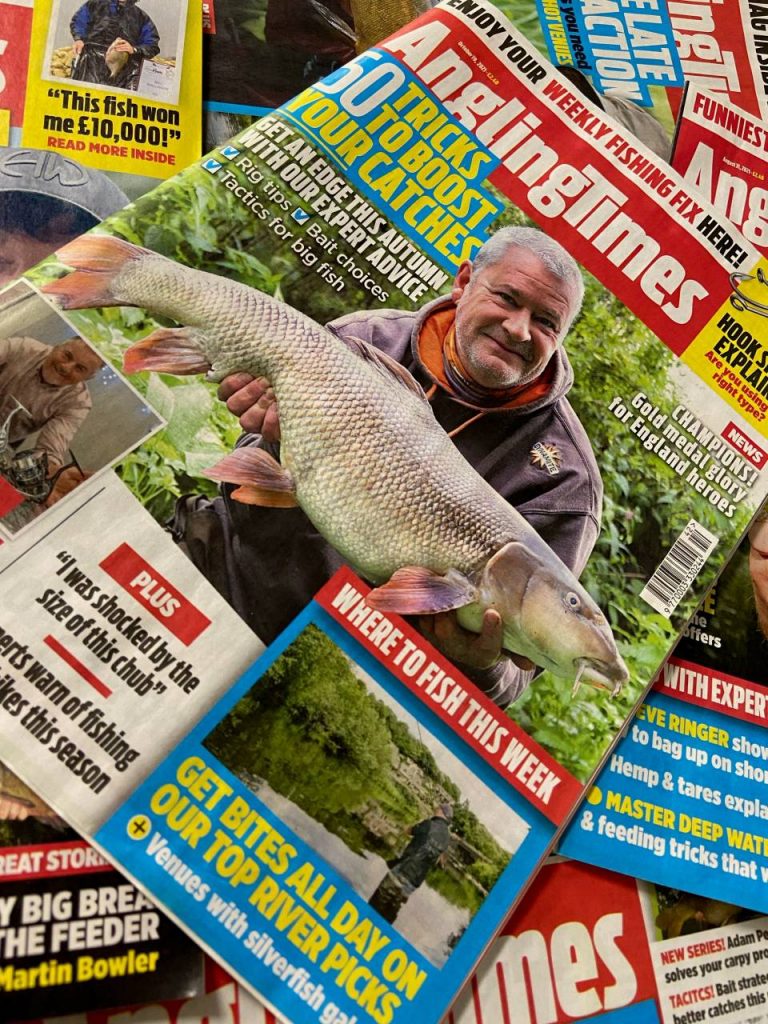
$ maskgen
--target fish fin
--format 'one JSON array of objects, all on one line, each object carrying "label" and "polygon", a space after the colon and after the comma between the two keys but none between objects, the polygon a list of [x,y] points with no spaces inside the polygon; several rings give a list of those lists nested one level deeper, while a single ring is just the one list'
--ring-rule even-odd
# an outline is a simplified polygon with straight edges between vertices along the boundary
[{"label": "fish fin", "polygon": [[370,364],[389,380],[395,382],[404,387],[428,404],[424,390],[407,369],[389,355],[377,349],[370,344],[360,339],[354,337],[342,339],[347,346],[365,361]]},{"label": "fish fin", "polygon": [[121,304],[116,301],[111,289],[113,278],[111,273],[75,271],[66,276],[44,285],[41,290],[44,294],[54,297],[58,306],[65,310],[73,309],[96,308]]},{"label": "fish fin", "polygon": [[253,504],[267,507],[288,508],[297,506],[294,480],[290,472],[281,466],[272,455],[260,448],[250,447],[243,447],[232,452],[206,471],[205,475],[212,479],[227,483],[240,485],[230,496],[245,504]]},{"label": "fish fin", "polygon": [[81,236],[56,251],[62,263],[74,268],[74,272],[62,278],[44,285],[40,290],[47,295],[54,296],[61,307],[65,309],[89,308],[123,304],[113,288],[113,278],[130,261],[152,253],[147,250],[115,237],[86,234]]},{"label": "fish fin", "polygon": [[147,249],[113,236],[91,234],[89,233],[80,236],[65,245],[55,253],[63,263],[77,270],[88,272],[116,272],[122,269],[127,262],[149,256],[158,255]]},{"label": "fish fin", "polygon": [[235,500],[243,504],[274,508],[291,508],[298,507],[298,503],[293,493],[271,491],[251,485],[242,485],[233,490],[230,496]]},{"label": "fish fin", "polygon": [[371,591],[367,598],[367,603],[377,610],[402,614],[433,614],[462,607],[475,599],[477,593],[476,588],[464,575],[453,569],[442,575],[423,567],[407,566],[396,571],[387,583]]},{"label": "fish fin", "polygon": [[181,375],[204,373],[210,369],[210,365],[204,353],[205,334],[193,328],[180,327],[178,328],[158,328],[142,340],[129,347],[123,354],[123,369],[125,373],[130,374],[145,370],[150,370]]}]

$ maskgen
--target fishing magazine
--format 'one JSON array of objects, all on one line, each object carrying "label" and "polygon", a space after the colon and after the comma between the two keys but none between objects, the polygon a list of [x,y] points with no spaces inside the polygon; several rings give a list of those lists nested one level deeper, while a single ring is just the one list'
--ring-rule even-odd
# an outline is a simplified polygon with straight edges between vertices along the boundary
[{"label": "fishing magazine", "polygon": [[[283,1019],[328,1024],[440,1020],[514,905],[766,496],[765,472],[745,453],[766,448],[761,299],[765,264],[756,248],[664,161],[557,71],[491,5],[450,0],[325,78],[28,273],[1,294],[3,352],[40,363],[43,382],[60,391],[60,348],[84,339],[104,364],[80,358],[88,411],[49,478],[23,444],[13,389],[4,408],[0,568],[1,755],[17,774],[154,898]],[[258,421],[218,399],[237,369],[256,377]],[[474,270],[470,261],[499,229],[505,244]],[[533,368],[496,388],[501,365]]]},{"label": "fishing magazine", "polygon": [[[620,864],[622,871],[728,903],[740,902],[766,913],[765,878],[768,873],[764,833],[766,816],[765,787],[766,658],[765,621],[758,613],[766,545],[762,521],[738,550],[692,620],[626,736],[620,742],[561,844],[562,851],[596,864]],[[643,806],[655,808],[652,817],[640,813]]]},{"label": "fishing magazine", "polygon": [[767,983],[764,961],[767,919],[728,901],[696,896],[683,889],[645,883],[573,861],[555,858],[544,865],[516,913],[510,917],[444,1024],[480,1024],[491,1021],[507,1024],[537,1024],[544,1021],[597,1020],[663,1024],[715,1020],[737,1024],[760,1024],[766,1019]]},{"label": "fishing magazine", "polygon": [[[615,866],[617,843],[622,851],[621,869],[669,886],[686,887],[713,899],[745,903],[765,913],[764,881],[768,866],[761,827],[768,813],[764,799],[766,746],[763,741],[766,713],[762,697],[766,683],[766,619],[761,607],[766,544],[763,513],[695,614],[632,727],[616,749],[584,808],[560,844],[564,852],[604,866]],[[765,250],[763,210],[766,196],[765,123],[726,100],[691,84],[687,87],[676,136],[672,164],[760,249]],[[721,384],[729,389],[747,367],[731,367]],[[641,791],[658,810],[643,820]],[[743,449],[756,466],[762,464],[762,453]],[[710,821],[697,826],[696,817]],[[670,760],[679,770],[670,772]]]},{"label": "fishing magazine", "polygon": [[[28,985],[15,989],[3,982],[2,1010],[7,1021],[76,1013],[157,1000],[187,999],[203,992],[203,957],[189,937],[160,913],[141,891],[121,877],[103,856],[89,846],[5,766],[0,766],[0,899],[2,910],[2,972],[25,969]],[[74,962],[62,952],[78,952]]]}]

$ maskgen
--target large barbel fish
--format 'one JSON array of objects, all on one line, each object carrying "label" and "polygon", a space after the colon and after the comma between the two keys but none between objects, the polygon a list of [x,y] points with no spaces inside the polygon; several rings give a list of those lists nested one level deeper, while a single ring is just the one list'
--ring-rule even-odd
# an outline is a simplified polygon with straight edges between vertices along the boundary
[{"label": "large barbel fish", "polygon": [[478,632],[486,609],[495,608],[503,620],[503,647],[557,674],[617,691],[629,677],[606,619],[585,589],[524,518],[469,465],[437,422],[419,384],[398,364],[363,342],[351,346],[294,309],[248,286],[181,265],[152,252],[115,238],[87,235],[60,249],[59,258],[76,271],[42,288],[66,309],[120,305],[137,306],[185,325],[158,329],[124,353],[125,372],[151,370],[181,374],[207,373],[216,382],[238,369],[271,380],[281,417],[281,464],[259,447],[240,447],[210,471],[212,477],[241,485],[235,495],[251,503],[276,506],[300,505],[318,530],[362,576],[377,585],[368,598],[369,605],[387,613],[431,614],[456,608],[460,625]]}]

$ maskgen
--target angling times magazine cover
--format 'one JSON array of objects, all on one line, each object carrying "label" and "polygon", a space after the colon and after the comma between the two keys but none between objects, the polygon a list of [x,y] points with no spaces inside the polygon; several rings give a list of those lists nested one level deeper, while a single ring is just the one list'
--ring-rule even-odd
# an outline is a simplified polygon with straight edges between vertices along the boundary
[{"label": "angling times magazine cover", "polygon": [[[121,877],[104,858],[69,829],[62,819],[4,766],[0,764],[0,947],[3,1020],[7,1021],[79,1012],[160,999],[186,999],[203,991],[203,957],[192,941],[160,912],[139,889]],[[17,972],[30,983],[18,987],[9,982]]]},{"label": "angling times magazine cover", "polygon": [[692,1024],[712,1020],[728,1024],[763,1024],[768,1018],[768,976],[765,965],[768,919],[723,901],[703,898],[683,890],[651,885],[581,864],[554,858],[543,867],[520,906],[507,923],[443,1024],[559,1024],[576,1020],[616,1022],[623,1024]]},{"label": "angling times magazine cover", "polygon": [[762,316],[732,300],[734,272],[758,303],[764,274],[758,252],[675,172],[546,63],[492,6],[453,0],[343,67],[11,286],[2,295],[5,360],[0,585],[10,596],[1,625],[3,755],[22,778],[115,860],[281,1015],[296,1021],[418,1021],[443,1014],[514,902],[766,494],[765,476],[744,451],[766,446],[764,384],[745,380],[732,394],[719,386],[738,350],[761,366]]},{"label": "angling times magazine cover", "polygon": [[684,887],[716,900],[744,903],[758,911],[767,912],[768,849],[765,823],[768,818],[766,755],[768,660],[768,535],[765,518],[760,518],[693,619],[626,736],[620,742],[560,846],[564,853],[675,887]]},{"label": "angling times magazine cover", "polygon": [[691,85],[686,89],[684,102],[680,112],[671,164],[688,181],[702,192],[741,232],[761,252],[768,252],[768,154],[766,150],[768,135],[768,122],[711,93]]}]

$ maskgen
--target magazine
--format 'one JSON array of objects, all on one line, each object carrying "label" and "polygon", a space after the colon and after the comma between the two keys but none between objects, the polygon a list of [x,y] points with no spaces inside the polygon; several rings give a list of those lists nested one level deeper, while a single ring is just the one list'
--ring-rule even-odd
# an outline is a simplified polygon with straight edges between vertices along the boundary
[{"label": "magazine", "polygon": [[557,74],[491,5],[451,0],[343,67],[32,271],[0,296],[7,349],[50,367],[74,333],[105,366],[81,357],[80,424],[63,445],[45,437],[54,466],[74,453],[84,475],[42,495],[31,485],[50,480],[31,455],[15,466],[23,413],[13,415],[1,513],[0,586],[13,596],[0,623],[2,754],[19,774],[143,886],[280,1015],[296,1021],[418,1021],[443,1014],[531,876],[766,494],[765,474],[744,459],[742,443],[766,444],[759,389],[722,392],[715,352],[735,338],[760,337],[760,317],[730,301],[735,270],[759,290],[760,254],[669,166]]},{"label": "magazine", "polygon": [[765,689],[768,684],[768,644],[764,638],[768,619],[759,617],[762,573],[768,551],[764,523],[759,523],[736,553],[688,627],[634,723],[616,749],[560,846],[564,852],[596,864],[619,866],[623,871],[673,887],[689,887],[701,895],[728,902],[740,902],[762,912],[768,911],[765,881],[768,876],[768,862],[764,826],[768,811],[765,801]]},{"label": "magazine", "polygon": [[766,40],[764,16],[759,5],[743,5],[737,0],[721,0],[717,3],[673,4],[649,4],[639,8],[631,2],[613,4],[601,10],[566,0],[535,0],[540,25],[532,24],[528,2],[511,4],[510,17],[546,50],[554,64],[572,68],[600,98],[623,97],[650,109],[669,128],[670,114],[677,115],[686,83],[708,91],[760,118],[768,114],[768,90],[763,69]]},{"label": "magazine", "polygon": [[184,999],[143,1001],[133,1006],[125,1005],[106,1010],[90,1009],[82,1013],[25,1020],[24,1024],[132,1024],[235,1024],[275,1024],[275,1018],[220,967],[212,960],[205,958],[205,976],[201,994]]},{"label": "magazine", "polygon": [[[739,902],[767,912],[763,872],[768,872],[759,825],[768,813],[761,800],[765,749],[760,740],[765,719],[761,693],[767,682],[766,614],[759,620],[761,551],[768,550],[759,522],[752,534],[752,544],[744,542],[688,626],[645,706],[607,765],[582,812],[560,843],[563,852],[593,863],[615,866],[616,843],[622,845],[622,870],[674,886],[689,885],[706,896]],[[758,144],[765,136],[765,123],[712,94],[689,85],[680,117],[672,164],[760,248],[765,250],[761,212],[765,194],[763,184],[768,167]],[[730,359],[721,379],[722,388],[736,391],[753,383],[748,361]],[[743,449],[745,459],[760,468],[768,459],[768,452],[760,445]],[[734,302],[740,303],[741,274],[734,274]],[[685,773],[670,772],[670,759],[685,766]]]},{"label": "magazine", "polygon": [[[0,6],[0,206],[0,285],[8,283],[55,249],[154,187],[159,179],[200,156],[200,46],[195,44],[194,26],[191,22],[184,65],[189,80],[179,102],[158,108],[157,119],[180,123],[180,128],[162,128],[162,133],[181,134],[169,147],[167,138],[154,157],[148,148],[140,152],[141,159],[127,159],[127,147],[122,143],[134,129],[126,121],[96,117],[103,104],[136,106],[136,132],[144,136],[161,132],[145,111],[139,112],[136,100],[121,98],[135,95],[131,88],[119,88],[115,94],[103,95],[103,83],[82,87],[70,77],[63,101],[78,117],[61,118],[54,112],[49,92],[71,72],[74,55],[72,39],[52,55],[45,49],[48,30],[62,32],[71,15],[86,21],[90,7],[74,4],[42,4],[33,7],[31,0],[4,0]],[[166,39],[172,26],[166,11],[158,20]],[[185,27],[186,13],[179,22],[177,12],[176,32]],[[38,119],[35,104],[45,106]],[[122,62],[131,56],[122,50]],[[86,142],[87,132],[96,135]]]},{"label": "magazine", "polygon": [[190,939],[163,916],[137,888],[123,879],[98,852],[89,847],[42,801],[4,766],[0,766],[0,905],[2,909],[2,1003],[4,1020],[57,1015],[158,999],[181,999],[195,995],[202,990],[202,957]]},{"label": "magazine", "polygon": [[543,867],[518,911],[512,915],[444,1024],[554,1024],[571,1020],[615,1021],[627,1024],[686,1024],[714,1020],[738,1024],[760,1024],[768,1018],[768,977],[764,965],[768,920],[725,901],[703,898],[690,892],[641,882],[579,863],[554,858]]},{"label": "magazine", "polygon": [[671,163],[689,182],[700,190],[760,251],[765,252],[768,241],[765,228],[766,186],[768,163],[764,144],[768,127],[766,121],[719,96],[689,84],[680,112]]},{"label": "magazine", "polygon": [[13,142],[71,157],[86,166],[159,179],[167,178],[200,156],[202,145],[200,114],[202,65],[201,60],[201,3],[169,0],[146,11],[134,2],[123,4],[120,11],[110,15],[108,6],[82,3],[78,0],[41,0],[33,8],[22,138]]}]

